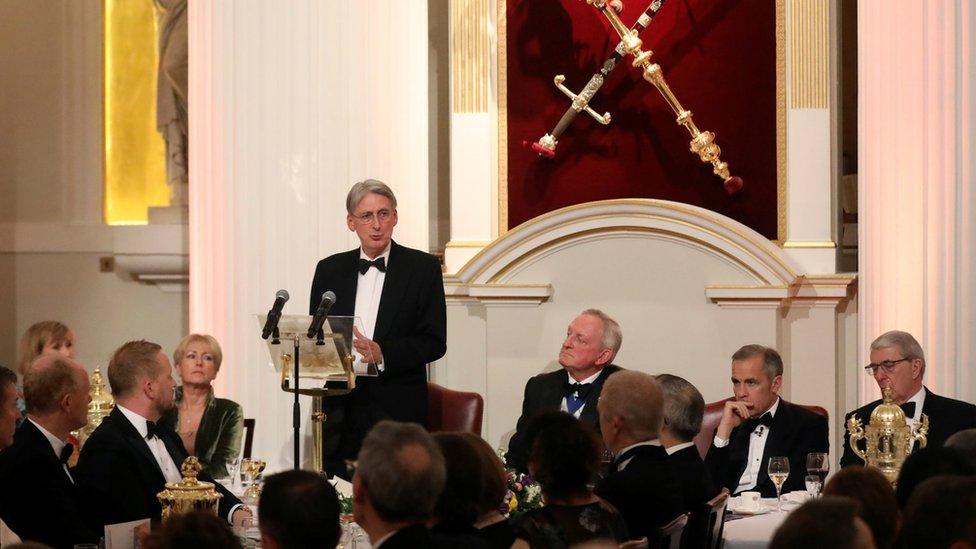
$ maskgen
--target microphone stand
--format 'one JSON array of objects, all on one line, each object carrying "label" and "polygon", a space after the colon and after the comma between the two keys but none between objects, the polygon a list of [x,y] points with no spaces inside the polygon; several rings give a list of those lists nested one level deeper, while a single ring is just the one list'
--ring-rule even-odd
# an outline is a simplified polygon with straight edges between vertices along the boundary
[{"label": "microphone stand", "polygon": [[299,359],[301,334],[296,333],[293,340],[294,346],[294,350],[293,375],[295,387],[293,409],[294,463],[294,469],[297,470],[301,469],[300,456],[301,423],[301,417],[299,396],[300,396],[299,386],[300,380],[300,363]]}]

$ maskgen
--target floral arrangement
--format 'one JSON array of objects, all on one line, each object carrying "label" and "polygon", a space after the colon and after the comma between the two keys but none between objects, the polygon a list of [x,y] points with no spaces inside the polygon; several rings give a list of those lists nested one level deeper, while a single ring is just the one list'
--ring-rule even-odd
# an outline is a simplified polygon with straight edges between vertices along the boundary
[{"label": "floral arrangement", "polygon": [[[527,474],[506,467],[506,481],[508,490],[505,499],[499,509],[500,513],[508,517],[515,517],[528,511],[542,507],[544,503],[540,485]],[[497,453],[504,464],[504,450],[499,449]]]}]

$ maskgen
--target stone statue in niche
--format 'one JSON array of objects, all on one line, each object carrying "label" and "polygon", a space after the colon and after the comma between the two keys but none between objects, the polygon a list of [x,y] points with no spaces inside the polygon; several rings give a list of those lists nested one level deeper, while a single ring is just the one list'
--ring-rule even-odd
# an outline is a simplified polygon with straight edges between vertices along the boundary
[{"label": "stone statue in niche", "polygon": [[152,0],[157,8],[159,36],[159,61],[157,81],[157,129],[161,133],[166,145],[166,177],[170,192],[170,207],[186,208],[188,204],[188,47],[187,0]]}]

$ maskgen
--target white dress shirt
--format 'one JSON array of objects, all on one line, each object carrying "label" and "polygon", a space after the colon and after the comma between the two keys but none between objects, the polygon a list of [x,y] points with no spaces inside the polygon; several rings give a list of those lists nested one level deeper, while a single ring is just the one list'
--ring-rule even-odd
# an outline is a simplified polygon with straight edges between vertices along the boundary
[{"label": "white dress shirt", "polygon": [[[147,419],[140,415],[120,405],[115,404],[120,411],[139,433],[154,457],[162,472],[167,483],[175,483],[182,480],[182,474],[166,448],[164,443],[158,436],[154,435],[147,439],[148,431]],[[243,505],[237,504],[230,509],[227,518],[228,522],[232,522],[232,518],[235,511]]]},{"label": "white dress shirt", "polygon": [[[759,477],[765,445],[769,437],[770,428],[759,424],[750,435],[750,442],[746,468],[739,480],[738,486],[733,493],[735,494],[755,488]],[[713,441],[714,446],[721,448],[729,444],[729,440],[720,438],[716,435]],[[781,399],[778,396],[773,405],[766,411],[774,418]]]},{"label": "white dress shirt", "polygon": [[695,445],[694,441],[678,444],[665,449],[668,455],[672,455],[677,452],[689,447],[691,447]]},{"label": "white dress shirt", "polygon": [[[906,400],[905,404],[911,402],[915,403],[915,408],[913,416],[911,417],[906,416],[906,423],[909,428],[914,428],[915,422],[920,421],[926,395],[926,391],[923,385],[910,399]],[[914,449],[915,441],[913,438],[910,444],[910,450]]]},{"label": "white dress shirt", "polygon": [[[366,273],[358,275],[354,315],[361,320],[364,336],[369,339],[373,339],[378,312],[386,274],[375,267],[371,267]],[[369,258],[364,251],[360,248],[360,259],[371,261],[383,257],[387,270],[389,266],[389,258],[392,241],[382,253],[374,259]],[[360,364],[363,356],[353,348],[354,364]],[[385,371],[385,366],[381,363],[376,366],[381,371]],[[375,360],[367,360],[367,362],[375,362]]]},{"label": "white dress shirt", "polygon": [[[567,372],[568,383],[573,384],[577,383],[582,384],[586,384],[593,383],[599,376],[602,370],[581,381],[577,381]],[[564,412],[568,412],[568,407],[565,395],[561,402],[560,410]],[[585,402],[572,414],[578,419],[585,406]]]},{"label": "white dress shirt", "polygon": [[[38,423],[33,420],[32,418],[28,417],[28,420],[42,433],[51,445],[55,455],[59,460],[62,451],[67,444],[67,442],[58,438],[58,437],[51,433]],[[66,464],[62,464],[62,467],[69,480],[73,483],[75,483]]]}]

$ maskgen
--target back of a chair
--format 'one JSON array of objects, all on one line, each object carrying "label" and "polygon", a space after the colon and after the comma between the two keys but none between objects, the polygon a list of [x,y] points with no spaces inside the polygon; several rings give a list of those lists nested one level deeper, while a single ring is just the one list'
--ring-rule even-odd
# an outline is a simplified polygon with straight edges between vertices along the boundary
[{"label": "back of a chair", "polygon": [[718,549],[722,547],[724,524],[724,517],[730,495],[728,488],[723,488],[720,493],[709,501],[702,504],[700,508],[691,514],[682,543],[682,547],[690,549]]},{"label": "back of a chair", "polygon": [[[719,423],[720,423],[726,402],[732,399],[725,399],[712,403],[706,404],[701,428],[697,436],[693,439],[701,457],[704,459],[710,447]],[[822,416],[829,418],[827,410],[820,406],[812,405],[799,405],[800,407]]]},{"label": "back of a chair", "polygon": [[484,406],[484,401],[481,395],[477,393],[451,390],[436,384],[428,382],[428,428],[429,432],[448,431],[462,431],[475,433],[480,436]]},{"label": "back of a chair", "polygon": [[254,433],[256,421],[254,418],[244,418],[244,436],[242,458],[250,460],[252,451]]},{"label": "back of a chair", "polygon": [[684,532],[690,516],[686,513],[677,517],[669,523],[656,529],[653,539],[648,539],[648,545],[649,549],[680,549]]}]

